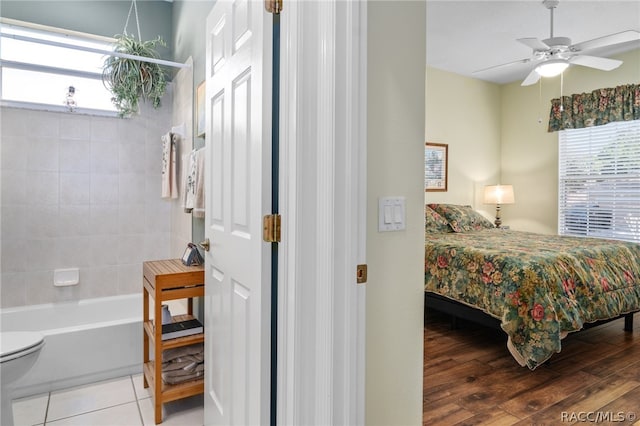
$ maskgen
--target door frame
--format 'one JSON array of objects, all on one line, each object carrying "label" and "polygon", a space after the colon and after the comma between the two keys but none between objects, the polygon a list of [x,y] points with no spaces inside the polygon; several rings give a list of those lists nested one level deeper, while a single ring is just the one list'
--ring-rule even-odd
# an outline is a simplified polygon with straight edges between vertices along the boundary
[{"label": "door frame", "polygon": [[277,424],[305,424],[364,425],[365,359],[365,285],[356,285],[356,265],[366,263],[366,126],[367,8],[366,1],[323,0],[310,2],[285,2],[281,17],[280,144],[280,212],[282,216],[282,238],[279,255],[277,394]]}]

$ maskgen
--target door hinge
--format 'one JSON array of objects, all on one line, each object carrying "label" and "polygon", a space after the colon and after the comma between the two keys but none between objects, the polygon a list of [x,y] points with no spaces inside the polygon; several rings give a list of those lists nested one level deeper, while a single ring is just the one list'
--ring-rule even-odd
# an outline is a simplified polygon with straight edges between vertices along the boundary
[{"label": "door hinge", "polygon": [[270,13],[274,14],[278,14],[282,11],[283,5],[283,0],[265,0],[265,9]]},{"label": "door hinge", "polygon": [[356,276],[358,285],[359,284],[363,284],[367,282],[367,264],[360,264],[358,265],[357,266],[357,271]]},{"label": "door hinge", "polygon": [[279,243],[281,238],[281,216],[278,214],[272,214],[270,215],[265,215],[263,218],[263,241],[271,243]]}]

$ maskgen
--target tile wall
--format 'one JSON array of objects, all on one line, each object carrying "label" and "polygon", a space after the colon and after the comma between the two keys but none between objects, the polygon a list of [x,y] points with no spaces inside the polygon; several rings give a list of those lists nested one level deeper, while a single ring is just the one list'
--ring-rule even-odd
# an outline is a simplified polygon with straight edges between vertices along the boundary
[{"label": "tile wall", "polygon": [[[161,200],[161,135],[170,129],[172,100],[169,92],[161,109],[155,110],[143,103],[140,115],[130,119],[125,119],[1,107],[1,141],[1,307],[28,305],[140,292],[141,264],[143,260],[170,258],[171,224],[171,201]],[[53,269],[80,267],[80,284],[72,287],[53,287]]]}]

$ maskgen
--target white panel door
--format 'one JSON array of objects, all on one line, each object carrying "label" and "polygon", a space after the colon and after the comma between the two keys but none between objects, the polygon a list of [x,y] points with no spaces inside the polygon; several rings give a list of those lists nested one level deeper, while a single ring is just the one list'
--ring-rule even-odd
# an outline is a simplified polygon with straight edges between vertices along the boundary
[{"label": "white panel door", "polygon": [[262,242],[262,216],[270,213],[271,167],[271,16],[264,10],[262,1],[244,0],[218,0],[207,19],[206,30],[206,204],[205,237],[209,239],[211,248],[206,254],[205,305],[205,425],[249,425],[268,424],[270,399],[270,244]]}]

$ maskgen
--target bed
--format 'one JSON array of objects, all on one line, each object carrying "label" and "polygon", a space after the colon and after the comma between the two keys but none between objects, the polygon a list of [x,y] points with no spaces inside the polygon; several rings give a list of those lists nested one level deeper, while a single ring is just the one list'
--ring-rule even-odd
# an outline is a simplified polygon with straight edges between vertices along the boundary
[{"label": "bed", "polygon": [[464,317],[489,317],[487,321],[496,321],[508,336],[507,347],[518,363],[533,370],[561,350],[561,341],[569,333],[581,330],[591,324],[627,315],[626,327],[630,329],[633,313],[640,310],[640,245],[628,242],[546,235],[499,229],[469,206],[446,204],[430,204],[425,207],[425,295],[428,306]]}]

